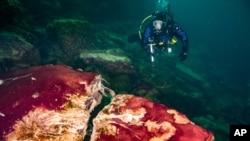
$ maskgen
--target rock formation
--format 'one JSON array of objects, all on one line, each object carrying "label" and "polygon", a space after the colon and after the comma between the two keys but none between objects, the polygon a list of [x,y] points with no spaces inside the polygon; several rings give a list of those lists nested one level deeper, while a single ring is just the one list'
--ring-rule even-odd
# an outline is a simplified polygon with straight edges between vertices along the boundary
[{"label": "rock formation", "polygon": [[102,97],[107,92],[113,97],[111,103],[107,105],[104,109],[100,111],[93,121],[93,129],[91,141],[113,141],[117,140],[136,141],[165,141],[169,140],[174,141],[214,141],[213,133],[193,123],[183,114],[173,109],[158,103],[152,102],[144,98],[125,94],[119,94],[115,96],[114,92],[102,84],[102,78],[99,74],[88,72],[84,72],[80,70],[74,70],[70,67],[58,65],[47,65],[45,66],[36,66],[25,69],[8,72],[0,75],[0,140],[13,141],[13,140],[32,141],[82,141],[85,137],[91,113],[98,104],[100,104]]}]

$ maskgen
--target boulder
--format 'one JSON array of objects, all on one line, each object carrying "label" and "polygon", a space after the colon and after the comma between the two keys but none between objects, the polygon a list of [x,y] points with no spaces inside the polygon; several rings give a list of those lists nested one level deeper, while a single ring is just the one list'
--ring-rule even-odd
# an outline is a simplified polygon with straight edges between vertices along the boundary
[{"label": "boulder", "polygon": [[0,74],[0,140],[10,141],[17,140],[55,141],[82,141],[85,137],[91,113],[94,109],[102,101],[102,95],[108,92],[112,95],[112,99],[111,103],[104,107],[93,120],[93,125],[91,137],[91,141],[115,141],[119,140],[132,141],[200,141],[214,141],[213,133],[197,125],[191,121],[183,114],[174,109],[168,107],[162,104],[150,101],[144,98],[132,95],[124,94],[115,95],[113,91],[102,84],[102,77],[98,74],[90,72],[84,72],[80,70],[75,70],[67,66],[57,65],[46,65],[44,66],[36,66],[21,70],[12,71]]},{"label": "boulder", "polygon": [[3,71],[13,70],[22,68],[27,67],[38,64],[40,59],[38,50],[34,48],[34,46],[25,39],[22,37],[14,33],[5,32],[1,32],[0,35],[0,72]]},{"label": "boulder", "polygon": [[126,95],[117,95],[112,99],[111,103],[104,108],[97,116],[93,121],[93,130],[91,138],[91,141],[122,141],[120,140],[129,141],[192,141],[213,141],[214,139],[213,133],[195,124],[191,121],[183,114],[174,109],[165,106],[161,104],[152,102],[144,98],[131,95]]},{"label": "boulder", "polygon": [[93,65],[98,66],[105,69],[113,72],[126,73],[133,73],[135,72],[135,68],[133,67],[132,62],[125,54],[121,49],[117,48],[112,48],[114,49],[99,50],[85,51],[81,52],[80,57],[79,57],[87,66],[89,65]]},{"label": "boulder", "polygon": [[70,57],[78,56],[79,53],[83,50],[90,49],[95,47],[96,40],[95,33],[93,28],[89,22],[85,20],[67,19],[58,19],[60,20],[55,20],[48,24],[46,28],[46,32],[48,37],[53,40],[49,42],[55,41],[51,44],[50,42],[51,50],[55,52],[53,53],[61,57],[65,56]]},{"label": "boulder", "polygon": [[86,133],[87,124],[90,116],[90,112],[100,103],[102,97],[101,93],[103,93],[105,88],[103,87],[101,82],[102,78],[98,74],[79,71],[76,71],[67,66],[51,65],[47,65],[45,66],[37,66],[22,70],[14,71],[6,73],[0,75],[0,140],[12,141],[15,140],[34,140],[39,141],[43,140],[58,141],[82,141]]}]

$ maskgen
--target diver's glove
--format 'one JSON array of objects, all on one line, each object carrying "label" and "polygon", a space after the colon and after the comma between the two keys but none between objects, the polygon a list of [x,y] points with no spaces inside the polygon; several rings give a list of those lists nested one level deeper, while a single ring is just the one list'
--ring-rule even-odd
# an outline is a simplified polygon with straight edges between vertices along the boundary
[{"label": "diver's glove", "polygon": [[179,55],[180,62],[181,61],[183,61],[187,59],[188,54],[186,52],[182,51]]}]

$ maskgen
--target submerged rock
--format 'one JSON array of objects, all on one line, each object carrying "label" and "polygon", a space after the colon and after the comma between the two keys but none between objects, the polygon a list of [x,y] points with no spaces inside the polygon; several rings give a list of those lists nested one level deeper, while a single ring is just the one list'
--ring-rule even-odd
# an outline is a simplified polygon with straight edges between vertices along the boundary
[{"label": "submerged rock", "polygon": [[13,70],[31,66],[32,65],[36,65],[38,64],[40,59],[39,54],[37,49],[35,49],[33,45],[20,36],[14,33],[11,33],[3,32],[1,33],[0,34],[0,72],[3,71]]},{"label": "submerged rock", "polygon": [[185,115],[173,109],[167,107],[161,104],[152,102],[140,97],[138,97],[131,95],[118,95],[113,98],[112,102],[108,105],[101,111],[93,121],[93,132],[91,137],[91,141],[115,141],[119,140],[134,141],[169,141],[167,140],[176,141],[213,141],[214,139],[213,133],[207,130],[206,130],[190,121]]},{"label": "submerged rock", "polygon": [[57,55],[61,56],[64,54],[69,57],[72,57],[77,55],[83,50],[94,48],[96,40],[95,33],[93,28],[89,22],[85,20],[65,19],[58,19],[60,20],[55,20],[48,24],[47,29],[46,27],[47,34],[50,39],[52,39],[53,40],[49,42],[54,42],[56,43],[51,43],[52,50],[55,51],[55,54],[59,54]]},{"label": "submerged rock", "polygon": [[87,124],[90,116],[90,112],[100,103],[102,97],[101,93],[105,90],[101,83],[101,76],[97,74],[72,70],[71,68],[64,66],[55,66],[49,65],[47,66],[38,66],[27,69],[15,71],[3,74],[0,75],[0,120],[0,140],[12,141],[15,140],[38,140],[63,141],[61,140],[70,141],[81,141],[84,137],[86,133]]},{"label": "submerged rock", "polygon": [[39,66],[31,67],[27,69],[14,71],[6,73],[0,75],[0,140],[12,141],[17,140],[56,141],[81,141],[85,138],[87,126],[89,121],[91,112],[101,101],[102,97],[106,89],[113,97],[112,102],[102,109],[93,121],[93,131],[91,137],[91,141],[115,141],[119,140],[132,141],[165,141],[169,140],[174,141],[214,141],[213,133],[193,123],[183,114],[175,110],[158,103],[151,102],[144,98],[125,94],[121,94],[116,96],[112,90],[102,85],[102,78],[99,74],[70,69],[70,67],[58,65],[47,65],[45,66]]},{"label": "submerged rock", "polygon": [[85,51],[81,53],[79,58],[87,65],[96,65],[111,71],[114,72],[132,73],[135,72],[135,68],[133,66],[131,61],[125,54],[121,49],[109,49],[105,50],[99,50]]},{"label": "submerged rock", "polygon": [[176,68],[181,72],[185,74],[185,77],[189,77],[193,79],[189,79],[189,78],[187,79],[194,82],[190,82],[192,83],[195,83],[195,80],[197,84],[198,83],[202,86],[206,88],[210,87],[210,84],[200,75],[202,74],[199,74],[196,72],[192,70],[186,66],[180,63],[178,63],[177,65],[176,63]]}]

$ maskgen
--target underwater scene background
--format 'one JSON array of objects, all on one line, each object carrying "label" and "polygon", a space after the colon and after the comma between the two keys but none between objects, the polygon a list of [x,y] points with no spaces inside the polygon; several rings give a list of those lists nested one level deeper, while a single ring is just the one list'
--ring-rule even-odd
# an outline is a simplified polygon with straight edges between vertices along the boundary
[{"label": "underwater scene background", "polygon": [[165,53],[158,57],[152,68],[149,57],[141,47],[139,42],[129,42],[127,37],[137,33],[142,20],[155,11],[155,0],[118,0],[114,1],[108,0],[45,0],[41,1],[23,0],[2,0],[0,7],[0,73],[36,65],[53,64],[63,64],[88,71],[100,73],[107,82],[108,87],[112,88],[117,93],[129,93],[144,97],[177,109],[186,115],[197,124],[214,132],[216,141],[224,141],[229,140],[229,124],[250,124],[250,54],[250,23],[249,12],[250,2],[246,0],[208,0],[170,0],[171,9],[175,19],[189,35],[189,46],[188,59],[183,62],[178,61],[180,48],[178,43],[171,54]]}]

